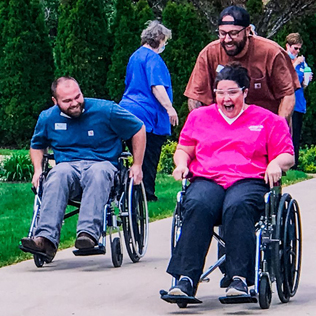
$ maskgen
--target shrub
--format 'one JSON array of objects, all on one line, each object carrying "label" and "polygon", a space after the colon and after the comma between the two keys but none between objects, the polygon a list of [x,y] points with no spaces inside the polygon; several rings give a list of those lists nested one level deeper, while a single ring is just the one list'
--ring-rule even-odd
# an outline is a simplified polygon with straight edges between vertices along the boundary
[{"label": "shrub", "polygon": [[29,155],[18,154],[14,154],[9,157],[4,159],[2,163],[1,162],[0,172],[0,176],[3,180],[8,181],[22,181],[27,182],[31,180],[32,179],[33,171],[34,170]]},{"label": "shrub", "polygon": [[160,159],[157,170],[158,172],[166,174],[171,174],[174,168],[173,156],[176,149],[177,143],[178,142],[172,141],[167,141],[167,142],[162,148]]},{"label": "shrub", "polygon": [[299,168],[303,171],[309,173],[315,173],[316,171],[316,147],[315,145],[311,145],[311,146],[309,149],[307,146],[303,149],[300,150],[299,157]]}]

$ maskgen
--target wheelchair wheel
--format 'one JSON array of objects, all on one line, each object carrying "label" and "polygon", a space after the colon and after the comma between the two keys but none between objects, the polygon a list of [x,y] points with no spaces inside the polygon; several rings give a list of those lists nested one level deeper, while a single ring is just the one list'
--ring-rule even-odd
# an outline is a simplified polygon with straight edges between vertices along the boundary
[{"label": "wheelchair wheel", "polygon": [[172,221],[171,238],[171,254],[173,253],[173,249],[174,249],[179,238],[181,233],[182,219],[181,213],[180,204],[178,201],[174,212]]},{"label": "wheelchair wheel", "polygon": [[286,303],[290,300],[290,294],[288,290],[288,286],[285,271],[285,265],[286,259],[284,241],[285,222],[287,213],[291,199],[290,195],[286,193],[281,197],[278,209],[277,216],[277,220],[275,230],[275,234],[274,238],[279,242],[275,243],[274,252],[274,257],[273,259],[274,263],[276,283],[278,295],[281,302]]},{"label": "wheelchair wheel", "polygon": [[269,309],[271,302],[272,297],[272,293],[268,276],[264,275],[263,275],[260,280],[259,287],[259,304],[262,309]]},{"label": "wheelchair wheel", "polygon": [[126,184],[125,197],[125,208],[128,212],[128,216],[122,216],[122,220],[124,237],[125,243],[129,257],[134,263],[139,261],[141,257],[145,255],[147,249],[148,237],[148,211],[145,190],[143,183],[139,185],[134,185],[133,179],[129,179]]},{"label": "wheelchair wheel", "polygon": [[34,262],[36,266],[37,267],[39,268],[43,266],[45,261],[44,262],[44,258],[40,255],[34,254],[33,256]]},{"label": "wheelchair wheel", "polygon": [[184,302],[180,303],[177,303],[178,307],[181,308],[186,308],[188,304],[186,303],[182,303]]},{"label": "wheelchair wheel", "polygon": [[120,238],[117,237],[113,239],[113,240],[111,243],[111,254],[112,262],[114,267],[119,267],[122,265],[123,259],[123,254],[121,250]]},{"label": "wheelchair wheel", "polygon": [[288,292],[292,298],[296,293],[298,287],[300,275],[301,263],[302,240],[301,235],[301,225],[299,209],[298,204],[296,200],[292,199],[289,204],[285,220],[284,233],[284,244],[283,244],[285,276],[287,288],[287,292]]}]

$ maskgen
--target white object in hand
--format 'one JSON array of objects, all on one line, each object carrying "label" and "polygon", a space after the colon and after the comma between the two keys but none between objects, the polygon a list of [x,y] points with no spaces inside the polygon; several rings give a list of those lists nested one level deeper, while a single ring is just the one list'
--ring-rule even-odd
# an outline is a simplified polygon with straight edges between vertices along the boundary
[{"label": "white object in hand", "polygon": [[308,67],[308,66],[304,68],[304,81],[303,83],[306,87],[309,84],[311,75],[312,75],[312,71],[310,67]]}]

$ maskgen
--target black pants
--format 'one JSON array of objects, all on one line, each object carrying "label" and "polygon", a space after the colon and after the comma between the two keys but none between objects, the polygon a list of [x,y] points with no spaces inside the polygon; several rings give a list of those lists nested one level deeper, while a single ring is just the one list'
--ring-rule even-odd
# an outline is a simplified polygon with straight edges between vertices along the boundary
[{"label": "black pants", "polygon": [[152,133],[146,133],[146,148],[145,153],[142,170],[143,170],[143,182],[145,187],[147,199],[151,200],[156,199],[155,192],[155,182],[157,171],[157,167],[159,162],[161,151],[162,146],[166,140],[166,136],[160,135],[156,135]]},{"label": "black pants", "polygon": [[303,117],[304,113],[299,113],[301,112],[294,111],[292,116],[293,140],[294,149],[295,157],[295,164],[293,167],[293,169],[297,169],[299,157],[300,139],[301,131],[302,127]]},{"label": "black pants", "polygon": [[181,235],[170,260],[167,272],[178,279],[182,275],[188,276],[193,280],[194,286],[197,286],[200,276],[203,271],[206,256],[212,239],[214,226],[222,223],[222,227],[226,246],[226,257],[225,268],[227,276],[231,278],[238,275],[246,278],[249,285],[254,284],[255,270],[255,224],[264,210],[264,194],[270,190],[263,180],[255,179],[246,179],[237,182],[226,190],[219,185],[206,179],[198,178],[188,187],[183,206],[184,212],[183,224]]}]

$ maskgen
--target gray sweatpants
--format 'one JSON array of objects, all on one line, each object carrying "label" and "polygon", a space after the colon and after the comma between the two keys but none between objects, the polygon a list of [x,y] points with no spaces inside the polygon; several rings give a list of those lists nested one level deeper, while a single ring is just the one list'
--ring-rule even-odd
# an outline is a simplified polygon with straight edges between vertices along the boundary
[{"label": "gray sweatpants", "polygon": [[64,162],[57,165],[50,171],[44,184],[44,188],[39,222],[34,236],[41,236],[47,238],[58,248],[61,227],[68,200],[81,196],[81,203],[77,227],[77,235],[85,231],[97,240],[100,238],[103,221],[104,207],[108,200],[110,192],[114,182],[114,176],[117,169],[108,161],[99,162],[93,161],[78,161],[74,162]]}]

